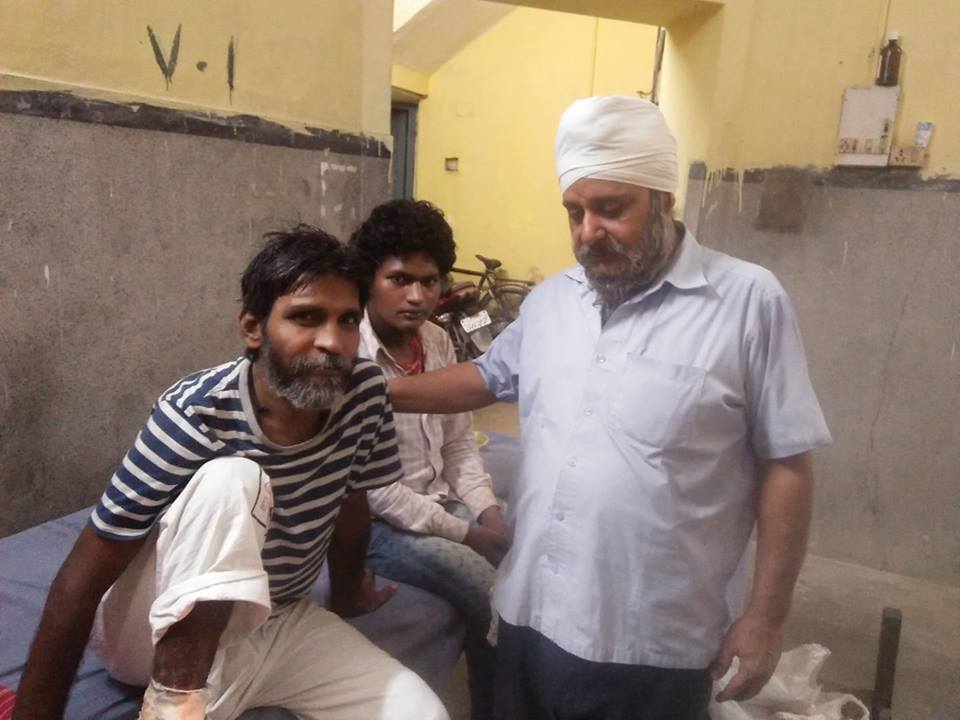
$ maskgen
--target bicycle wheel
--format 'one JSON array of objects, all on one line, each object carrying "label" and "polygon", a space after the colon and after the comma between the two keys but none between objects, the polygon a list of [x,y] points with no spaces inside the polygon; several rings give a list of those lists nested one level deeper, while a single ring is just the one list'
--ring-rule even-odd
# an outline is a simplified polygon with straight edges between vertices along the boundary
[{"label": "bicycle wheel", "polygon": [[519,315],[519,310],[522,303],[531,290],[527,287],[522,285],[510,286],[501,285],[496,287],[494,294],[494,298],[495,306],[492,310],[491,315],[495,315],[497,319],[509,323],[516,319]]}]

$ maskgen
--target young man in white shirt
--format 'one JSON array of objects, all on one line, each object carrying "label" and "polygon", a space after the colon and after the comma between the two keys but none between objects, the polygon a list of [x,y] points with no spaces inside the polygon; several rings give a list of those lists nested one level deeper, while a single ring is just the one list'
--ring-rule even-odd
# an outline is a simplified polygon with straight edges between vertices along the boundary
[{"label": "young man in white shirt", "polygon": [[[382,576],[424,588],[450,601],[467,622],[466,648],[473,720],[490,717],[495,652],[486,639],[491,617],[489,595],[497,566],[509,547],[509,533],[475,444],[470,413],[450,415],[406,414],[395,417],[404,480],[367,495],[374,518],[367,563]],[[378,362],[387,378],[405,377],[455,364],[454,347],[444,331],[428,321],[440,298],[440,278],[449,272],[456,258],[451,228],[440,211],[425,201],[394,200],[377,206],[351,239],[372,278],[366,315],[361,325],[360,355]]]}]

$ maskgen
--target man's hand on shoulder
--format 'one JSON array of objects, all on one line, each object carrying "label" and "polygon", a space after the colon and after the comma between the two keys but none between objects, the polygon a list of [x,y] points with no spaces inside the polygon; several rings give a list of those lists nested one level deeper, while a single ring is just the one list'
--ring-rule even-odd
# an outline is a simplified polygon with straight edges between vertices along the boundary
[{"label": "man's hand on shoulder", "polygon": [[387,602],[397,591],[397,586],[393,584],[386,585],[380,589],[376,589],[372,570],[366,567],[359,587],[352,597],[332,600],[330,610],[343,618],[355,617],[373,612]]},{"label": "man's hand on shoulder", "polygon": [[781,655],[783,638],[781,628],[758,614],[752,614],[748,611],[732,625],[724,638],[720,653],[710,667],[712,677],[716,682],[726,674],[735,656],[739,658],[739,668],[726,686],[715,698],[719,703],[728,700],[743,701],[756,695],[772,676]]},{"label": "man's hand on shoulder", "polygon": [[478,518],[479,525],[470,525],[463,543],[488,560],[491,564],[497,567],[510,548],[512,538],[498,506],[493,505],[482,512]]}]

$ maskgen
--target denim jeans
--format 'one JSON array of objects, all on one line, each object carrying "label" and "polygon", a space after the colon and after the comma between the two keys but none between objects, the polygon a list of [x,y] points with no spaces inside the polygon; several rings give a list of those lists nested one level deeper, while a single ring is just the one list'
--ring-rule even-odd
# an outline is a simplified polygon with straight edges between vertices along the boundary
[{"label": "denim jeans", "polygon": [[[484,720],[491,717],[495,671],[495,649],[490,646],[486,637],[491,622],[490,593],[496,574],[495,568],[484,558],[465,545],[436,536],[414,533],[398,529],[384,522],[373,519],[366,563],[380,576],[422,588],[443,598],[456,608],[465,621],[467,628],[464,648],[468,665],[472,720]],[[474,523],[476,519],[462,503],[450,501],[444,505],[448,512]]]}]

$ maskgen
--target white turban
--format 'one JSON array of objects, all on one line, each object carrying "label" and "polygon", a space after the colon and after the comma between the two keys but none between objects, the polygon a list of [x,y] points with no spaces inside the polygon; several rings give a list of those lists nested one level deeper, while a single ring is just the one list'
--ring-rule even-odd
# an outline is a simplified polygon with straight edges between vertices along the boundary
[{"label": "white turban", "polygon": [[603,96],[577,100],[565,111],[560,120],[555,145],[557,173],[562,193],[578,180],[586,177],[621,182],[671,193],[676,192],[678,171],[676,142],[658,106],[640,98],[625,96]]}]

